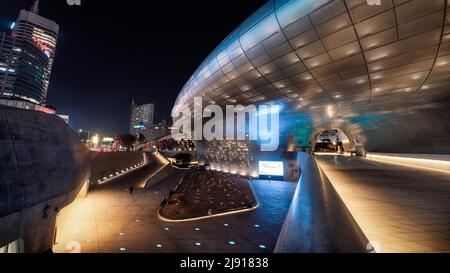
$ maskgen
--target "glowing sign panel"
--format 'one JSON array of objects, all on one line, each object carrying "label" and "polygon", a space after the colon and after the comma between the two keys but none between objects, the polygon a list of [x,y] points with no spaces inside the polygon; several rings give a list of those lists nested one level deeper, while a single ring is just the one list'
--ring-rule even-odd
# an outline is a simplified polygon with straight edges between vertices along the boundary
[{"label": "glowing sign panel", "polygon": [[144,130],[145,128],[146,127],[142,124],[137,124],[139,125],[134,125],[133,128],[135,129],[139,129]]},{"label": "glowing sign panel", "polygon": [[49,59],[51,53],[51,49],[48,44],[41,40],[41,39],[34,37],[33,38],[33,39],[35,43],[40,49],[40,50],[44,52],[44,53]]},{"label": "glowing sign panel", "polygon": [[262,176],[283,176],[284,174],[284,167],[283,162],[273,161],[259,161],[259,174]]}]

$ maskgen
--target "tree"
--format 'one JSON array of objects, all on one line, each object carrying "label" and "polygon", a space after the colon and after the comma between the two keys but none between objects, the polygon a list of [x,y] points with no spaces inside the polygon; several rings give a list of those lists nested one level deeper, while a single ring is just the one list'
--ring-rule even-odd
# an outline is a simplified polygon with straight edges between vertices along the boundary
[{"label": "tree", "polygon": [[137,139],[139,143],[144,143],[146,141],[146,137],[143,135],[139,133]]},{"label": "tree", "polygon": [[133,146],[133,145],[136,141],[136,136],[135,136],[131,134],[126,134],[121,136],[121,142],[122,146],[126,147],[128,149],[126,150],[131,150]]}]

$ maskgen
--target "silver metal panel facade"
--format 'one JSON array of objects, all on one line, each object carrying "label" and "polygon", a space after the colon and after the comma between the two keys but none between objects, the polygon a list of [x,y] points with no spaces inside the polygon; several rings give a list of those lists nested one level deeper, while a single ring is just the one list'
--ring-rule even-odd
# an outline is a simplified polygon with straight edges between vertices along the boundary
[{"label": "silver metal panel facade", "polygon": [[220,104],[256,104],[276,101],[282,104],[286,119],[292,118],[291,129],[303,142],[312,141],[322,129],[341,128],[350,138],[360,140],[368,151],[393,152],[450,153],[450,31],[449,2],[444,0],[381,0],[381,6],[369,6],[365,0],[281,0],[268,2],[238,27],[211,53],[182,89],[174,107],[175,112],[182,105],[192,105],[194,96],[203,96],[205,103]]}]

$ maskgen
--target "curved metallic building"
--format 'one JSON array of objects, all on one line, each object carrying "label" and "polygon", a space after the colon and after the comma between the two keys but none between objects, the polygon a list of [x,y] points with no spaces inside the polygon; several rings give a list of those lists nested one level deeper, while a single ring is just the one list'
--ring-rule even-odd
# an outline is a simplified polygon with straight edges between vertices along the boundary
[{"label": "curved metallic building", "polygon": [[342,129],[350,139],[360,141],[368,152],[396,152],[441,154],[450,153],[450,31],[449,2],[442,0],[381,0],[381,5],[370,5],[364,0],[276,0],[269,2],[258,10],[227,37],[207,58],[195,72],[183,88],[174,107],[175,112],[182,105],[193,105],[193,96],[203,96],[205,103],[226,104],[255,104],[276,101],[283,105],[284,128],[295,136],[301,146],[314,145],[317,134],[327,129]]}]

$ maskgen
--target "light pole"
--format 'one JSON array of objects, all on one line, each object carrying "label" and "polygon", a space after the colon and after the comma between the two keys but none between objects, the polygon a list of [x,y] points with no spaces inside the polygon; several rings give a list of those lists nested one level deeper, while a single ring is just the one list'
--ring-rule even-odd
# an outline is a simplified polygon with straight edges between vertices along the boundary
[{"label": "light pole", "polygon": [[87,143],[90,139],[91,132],[88,130],[79,129],[79,134],[81,139],[81,134],[85,132],[87,133],[87,137],[86,141]]}]

